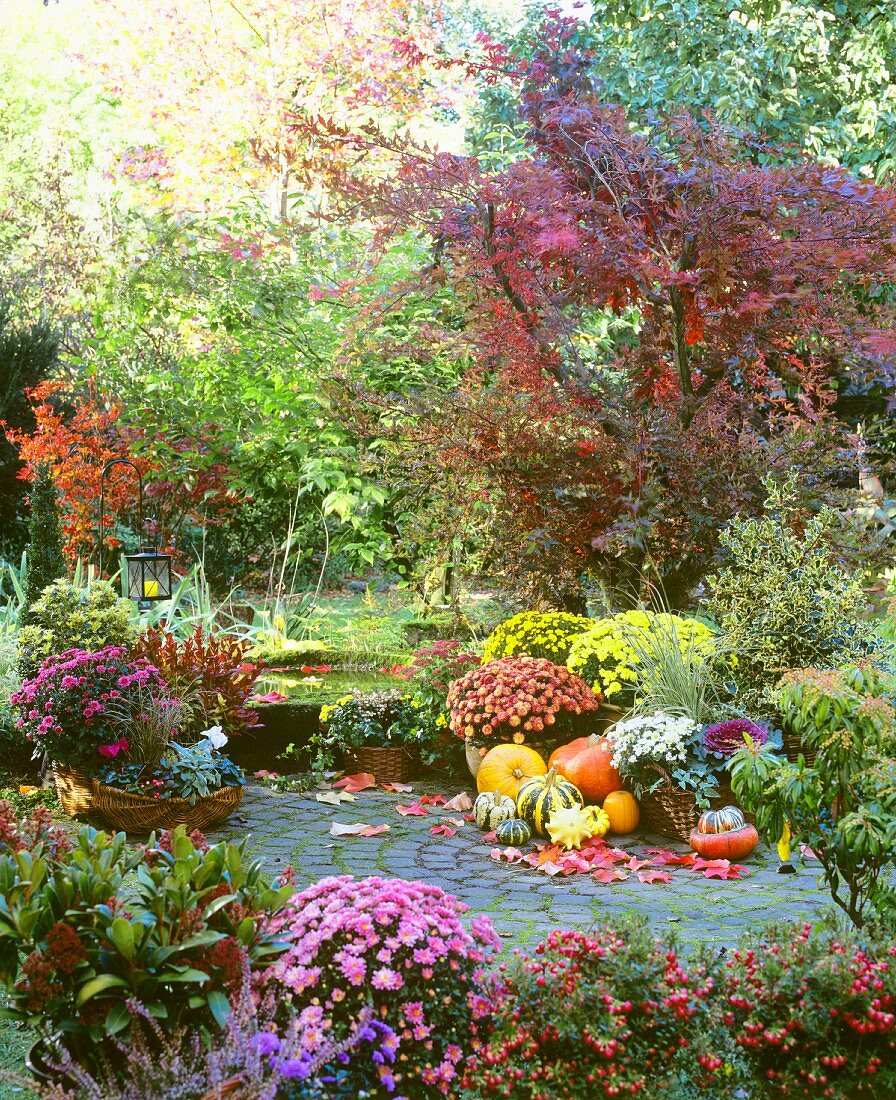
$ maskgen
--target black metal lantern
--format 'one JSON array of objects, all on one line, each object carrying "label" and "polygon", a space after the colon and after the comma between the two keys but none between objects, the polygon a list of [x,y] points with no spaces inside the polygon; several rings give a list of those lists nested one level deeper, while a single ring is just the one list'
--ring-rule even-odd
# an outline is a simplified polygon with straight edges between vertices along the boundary
[{"label": "black metal lantern", "polygon": [[[153,601],[169,599],[172,594],[171,555],[159,553],[156,546],[143,547],[137,554],[125,555],[126,567],[126,595],[145,610]],[[137,474],[139,499],[140,532],[142,537],[145,528],[143,484],[139,469],[132,461],[124,458],[115,458],[106,463],[102,470],[101,479],[99,542],[100,552],[100,566],[102,571],[102,552],[103,546],[105,477],[110,468],[118,464],[130,466]]]}]

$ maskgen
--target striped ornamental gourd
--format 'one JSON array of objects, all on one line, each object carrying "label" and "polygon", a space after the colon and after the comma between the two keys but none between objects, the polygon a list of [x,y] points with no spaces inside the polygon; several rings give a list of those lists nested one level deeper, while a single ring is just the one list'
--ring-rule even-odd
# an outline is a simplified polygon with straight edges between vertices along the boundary
[{"label": "striped ornamental gourd", "polygon": [[577,787],[559,775],[556,768],[551,768],[546,775],[533,778],[524,784],[518,793],[516,807],[518,816],[531,825],[537,834],[543,836],[547,835],[547,821],[555,810],[583,806],[584,799]]},{"label": "striped ornamental gourd", "polygon": [[502,843],[518,847],[531,839],[532,831],[529,825],[521,819],[516,818],[500,822],[495,830],[497,840]]}]

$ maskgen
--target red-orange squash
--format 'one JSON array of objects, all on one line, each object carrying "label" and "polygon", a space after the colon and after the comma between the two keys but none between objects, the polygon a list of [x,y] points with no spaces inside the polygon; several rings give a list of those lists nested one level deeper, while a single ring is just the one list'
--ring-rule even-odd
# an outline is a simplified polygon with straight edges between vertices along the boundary
[{"label": "red-orange squash", "polygon": [[532,749],[524,745],[502,744],[492,748],[482,760],[477,776],[477,787],[480,792],[496,791],[515,800],[522,785],[535,777],[544,776],[548,769],[542,757]]},{"label": "red-orange squash", "polygon": [[759,838],[756,828],[750,824],[746,824],[741,827],[718,833],[709,833],[701,832],[699,826],[692,831],[690,837],[690,846],[699,855],[706,859],[725,859],[736,861],[750,855],[757,845]]},{"label": "red-orange squash", "polygon": [[607,795],[622,788],[623,779],[611,762],[613,752],[611,744],[605,736],[594,734],[588,737],[579,738],[554,750],[549,759],[549,767],[556,767],[559,774],[575,785],[589,803],[601,803]]},{"label": "red-orange squash", "polygon": [[610,824],[609,832],[619,834],[628,834],[634,832],[638,825],[640,816],[638,802],[630,792],[623,790],[617,790],[608,794],[603,802],[603,809],[609,819]]}]

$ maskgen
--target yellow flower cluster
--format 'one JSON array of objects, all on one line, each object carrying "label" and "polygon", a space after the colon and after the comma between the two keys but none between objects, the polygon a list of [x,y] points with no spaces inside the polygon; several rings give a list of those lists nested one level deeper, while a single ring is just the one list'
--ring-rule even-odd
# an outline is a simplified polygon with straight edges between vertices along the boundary
[{"label": "yellow flower cluster", "polygon": [[330,717],[334,712],[347,703],[352,701],[354,697],[351,692],[332,703],[323,705],[320,711],[319,720],[322,725],[326,725]]},{"label": "yellow flower cluster", "polygon": [[513,616],[496,627],[487,640],[484,649],[482,663],[508,656],[523,655],[545,659],[560,664],[566,663],[573,640],[593,625],[592,619],[563,612],[548,612],[526,611]]},{"label": "yellow flower cluster", "polygon": [[621,701],[630,693],[639,678],[638,670],[639,658],[630,641],[633,632],[638,632],[641,647],[653,644],[659,639],[674,639],[682,652],[708,643],[713,635],[709,628],[698,620],[667,613],[656,613],[637,609],[593,622],[590,629],[573,640],[566,667],[580,675],[609,701]]}]

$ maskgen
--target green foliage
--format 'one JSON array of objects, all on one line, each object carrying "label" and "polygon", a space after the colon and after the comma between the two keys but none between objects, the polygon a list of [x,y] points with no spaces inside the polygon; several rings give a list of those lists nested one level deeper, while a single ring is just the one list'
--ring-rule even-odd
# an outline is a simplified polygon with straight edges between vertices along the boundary
[{"label": "green foliage", "polygon": [[188,747],[171,741],[161,761],[149,766],[140,762],[108,765],[97,773],[98,781],[126,792],[158,798],[175,798],[186,799],[194,806],[198,798],[204,798],[225,786],[241,786],[245,781],[241,769],[228,758],[215,751],[207,740]]},{"label": "green foliage", "polygon": [[118,597],[112,585],[106,581],[95,581],[82,589],[67,580],[61,579],[51,584],[31,609],[31,624],[19,631],[19,671],[24,677],[33,674],[46,657],[75,648],[95,652],[109,645],[130,645],[138,632],[132,618],[134,609],[130,601]]},{"label": "green foliage", "polygon": [[27,550],[26,584],[23,611],[19,619],[19,626],[24,627],[32,621],[32,609],[46,588],[55,581],[67,577],[67,570],[62,550],[62,539],[59,522],[58,495],[49,465],[42,463],[37,467],[30,494],[31,513],[29,521],[29,542]]},{"label": "green foliage", "polygon": [[643,673],[640,664],[642,654],[656,649],[649,666],[655,670],[666,669],[657,653],[674,643],[683,654],[692,654],[687,660],[697,662],[705,646],[708,658],[712,648],[712,631],[697,619],[683,617],[667,612],[656,613],[639,608],[595,621],[589,630],[573,640],[566,666],[580,675],[611,703],[621,705],[631,703],[638,691]]},{"label": "green foliage", "polygon": [[821,863],[833,900],[859,928],[874,915],[896,930],[896,893],[888,879],[888,870],[896,865],[896,722],[892,705],[881,696],[884,690],[894,691],[894,682],[885,683],[875,670],[853,667],[833,671],[795,670],[782,679],[776,698],[784,729],[800,737],[804,752],[816,754],[810,764],[802,754],[793,763],[754,743],[740,751],[732,762],[732,788],[747,810],[756,814],[757,828],[772,842],[781,838],[787,822],[794,841],[807,844]]},{"label": "green foliage", "polygon": [[788,668],[830,667],[866,657],[876,650],[876,625],[866,617],[867,603],[860,574],[846,572],[837,559],[841,524],[836,512],[826,507],[807,517],[802,506],[797,475],[793,473],[780,485],[768,480],[764,515],[758,519],[735,519],[720,536],[726,565],[706,581],[711,593],[706,609],[717,624],[734,656],[730,677],[736,692],[735,704],[741,712],[756,717],[774,713],[769,692]]},{"label": "green foliage", "polygon": [[513,616],[496,627],[486,641],[483,653],[483,662],[505,656],[524,655],[543,658],[559,664],[565,664],[569,655],[571,646],[576,637],[589,629],[592,623],[587,617],[552,611],[548,612],[526,611]]},{"label": "green foliage", "polygon": [[[126,1033],[131,1021],[125,1002],[135,996],[169,1034],[184,1026],[207,1031],[223,1024],[230,1010],[230,997],[239,991],[244,975],[229,946],[246,948],[253,967],[263,967],[280,944],[262,925],[261,914],[277,910],[292,892],[292,886],[274,887],[262,876],[260,860],[246,861],[245,846],[222,843],[210,848],[181,827],[136,849],[129,846],[123,833],[112,836],[84,826],[73,844],[43,817],[17,824],[6,803],[0,806],[4,829],[0,849],[0,979],[12,1000],[7,1015],[36,1024],[46,1035],[58,1030],[91,1039],[82,1056],[85,1066],[95,1065],[105,1038]],[[121,899],[126,889],[126,913]]]},{"label": "green foliage", "polygon": [[31,755],[31,749],[20,733],[15,728],[16,715],[10,703],[10,695],[19,688],[21,679],[17,671],[17,649],[14,639],[0,633],[0,760],[7,766],[28,760]]},{"label": "green foliage", "polygon": [[356,690],[320,710],[320,731],[312,736],[310,744],[316,752],[314,767],[319,770],[331,767],[336,763],[336,754],[339,750],[365,747],[397,747],[419,752],[432,752],[437,736],[437,731],[430,721],[428,712],[414,702],[413,698],[396,690],[387,690],[366,694]]}]

